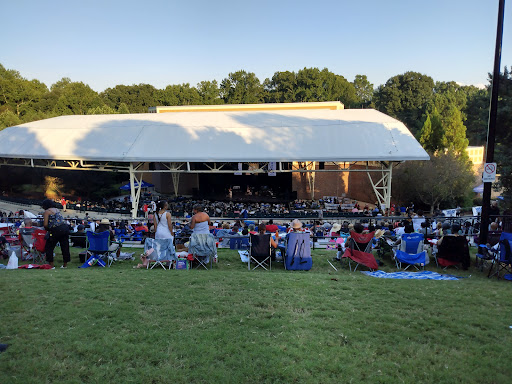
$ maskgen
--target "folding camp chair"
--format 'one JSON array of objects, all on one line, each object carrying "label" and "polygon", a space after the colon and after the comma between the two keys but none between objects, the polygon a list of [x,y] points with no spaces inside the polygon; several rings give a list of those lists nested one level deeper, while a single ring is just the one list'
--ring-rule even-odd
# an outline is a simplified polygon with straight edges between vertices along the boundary
[{"label": "folding camp chair", "polygon": [[35,240],[32,235],[36,228],[31,227],[29,228],[21,228],[19,231],[19,239],[21,247],[21,260],[34,260],[33,248],[33,244]]},{"label": "folding camp chair", "polygon": [[496,276],[499,280],[500,274],[503,271],[510,274],[512,273],[512,233],[502,232],[499,243],[499,251],[496,256],[489,271],[488,277]]},{"label": "folding camp chair", "polygon": [[308,233],[292,232],[287,235],[286,244],[286,249],[284,261],[286,271],[287,270],[310,270],[312,266],[312,262],[310,242],[310,234]]},{"label": "folding camp chair", "polygon": [[148,262],[147,265],[147,269],[152,269],[156,266],[160,266],[164,269],[166,269],[164,263],[168,263],[169,269],[171,269],[173,263],[176,259],[175,249],[173,243],[173,239],[158,239],[146,238],[144,246],[145,254]]},{"label": "folding camp chair", "polygon": [[190,238],[189,245],[189,251],[193,256],[192,265],[197,262],[195,268],[200,268],[211,269],[213,264],[213,259],[216,254],[216,242],[215,238],[211,233],[205,234],[201,234],[193,233]]},{"label": "folding camp chair", "polygon": [[351,263],[352,261],[356,263],[354,270],[355,272],[360,264],[364,265],[372,270],[378,270],[378,265],[372,253],[372,240],[374,236],[374,232],[362,234],[351,231],[350,236],[349,243],[342,257],[348,259],[349,270],[352,271]]},{"label": "folding camp chair", "polygon": [[424,244],[424,235],[420,233],[410,233],[408,234],[402,234],[401,239],[400,248],[394,252],[394,257],[397,268],[402,270],[402,265],[407,265],[403,269],[406,270],[412,265],[419,271],[418,265],[424,269],[426,262],[426,252],[423,248]]},{"label": "folding camp chair", "polygon": [[433,254],[437,265],[443,267],[443,271],[452,266],[458,269],[458,265],[462,265],[462,268],[466,270],[470,264],[469,247],[465,236],[453,235],[446,235],[442,237],[441,244],[436,244],[437,252]]},{"label": "folding camp chair", "polygon": [[251,270],[251,261],[254,261],[255,265],[252,269],[253,270],[260,267],[266,270],[271,270],[271,246],[270,242],[271,234],[265,234],[261,235],[257,234],[250,234],[250,245],[248,265],[248,270]]},{"label": "folding camp chair", "polygon": [[241,249],[249,249],[250,247],[250,242],[249,238],[245,237],[235,237],[237,238],[233,238],[229,239],[230,249],[238,250]]},{"label": "folding camp chair", "polygon": [[96,259],[94,262],[101,266],[105,266],[101,259],[105,259],[107,266],[110,267],[113,261],[113,257],[110,257],[109,253],[110,239],[110,232],[106,231],[97,233],[90,231],[86,231],[87,240],[87,244],[86,259],[92,258]]},{"label": "folding camp chair", "polygon": [[33,259],[35,263],[36,261],[44,262],[46,255],[45,251],[46,243],[46,237],[47,231],[42,229],[36,229],[32,232],[33,242],[32,253],[34,257]]}]

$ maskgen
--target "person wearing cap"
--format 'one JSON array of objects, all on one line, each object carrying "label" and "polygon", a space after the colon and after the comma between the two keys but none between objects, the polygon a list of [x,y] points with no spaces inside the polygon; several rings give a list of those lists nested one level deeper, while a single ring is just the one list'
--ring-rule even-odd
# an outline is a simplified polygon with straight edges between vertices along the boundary
[{"label": "person wearing cap", "polygon": [[67,264],[70,260],[69,241],[69,227],[65,222],[60,212],[56,207],[55,202],[49,199],[42,201],[42,208],[45,210],[43,214],[43,223],[44,227],[48,232],[48,236],[45,247],[46,260],[54,270],[54,259],[53,255],[56,244],[59,243],[60,245],[63,258],[63,264],[60,268],[67,268]]}]

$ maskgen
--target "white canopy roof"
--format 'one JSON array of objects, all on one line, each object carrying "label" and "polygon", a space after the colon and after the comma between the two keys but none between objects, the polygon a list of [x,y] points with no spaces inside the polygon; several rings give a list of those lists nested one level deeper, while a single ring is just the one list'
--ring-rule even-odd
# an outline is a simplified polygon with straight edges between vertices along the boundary
[{"label": "white canopy roof", "polygon": [[0,132],[0,157],[9,158],[127,162],[215,162],[320,161],[385,161],[426,160],[430,158],[404,124],[393,118],[375,110],[350,110],[310,110],[235,112],[183,112],[154,114],[90,115],[61,116],[7,128]]}]

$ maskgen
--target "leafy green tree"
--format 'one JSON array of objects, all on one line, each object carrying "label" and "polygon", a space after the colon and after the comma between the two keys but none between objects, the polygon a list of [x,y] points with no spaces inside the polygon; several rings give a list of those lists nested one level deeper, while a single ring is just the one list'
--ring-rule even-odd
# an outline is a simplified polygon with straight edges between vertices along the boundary
[{"label": "leafy green tree", "polygon": [[1,113],[0,114],[0,130],[4,129],[4,128],[18,125],[22,123],[19,117],[11,111],[7,110]]},{"label": "leafy green tree", "polygon": [[164,90],[160,92],[160,98],[161,104],[166,105],[196,105],[201,104],[201,98],[196,88],[192,87],[187,83],[183,84],[177,85],[168,85]]},{"label": "leafy green tree", "polygon": [[415,72],[406,72],[406,73],[392,77],[384,85],[379,87],[374,95],[377,109],[400,120],[416,135],[423,125],[423,116],[425,115],[428,104],[432,99],[434,94],[434,80],[429,76]]},{"label": "leafy green tree", "polygon": [[117,112],[117,113],[122,114],[129,114],[130,112],[128,106],[123,102],[122,101],[119,105]]},{"label": "leafy green tree", "polygon": [[52,110],[59,115],[85,115],[89,109],[98,107],[102,105],[102,103],[97,93],[88,86],[82,82],[73,82],[68,78],[64,78],[52,85],[51,92],[57,100]]},{"label": "leafy green tree", "polygon": [[112,108],[104,104],[104,105],[93,108],[90,108],[87,112],[88,115],[107,114],[117,114],[118,112]]},{"label": "leafy green tree", "polygon": [[353,106],[357,101],[356,91],[352,83],[348,82],[343,76],[337,75],[331,72],[326,68],[321,71],[317,68],[305,68],[297,72],[297,87],[295,101],[302,102],[325,101],[341,101],[347,107]]},{"label": "leafy green tree", "polygon": [[443,146],[450,151],[452,151],[459,156],[466,156],[466,149],[468,145],[468,141],[466,137],[466,128],[462,121],[462,116],[460,110],[455,105],[451,105],[447,111],[443,124],[444,132],[444,139]]},{"label": "leafy green tree", "polygon": [[14,112],[19,118],[23,118],[23,115],[33,108],[33,104],[38,102],[41,98],[48,90],[45,84],[37,80],[28,80],[22,77],[18,71],[5,69],[0,63],[0,112],[7,110]]},{"label": "leafy green tree", "polygon": [[427,114],[427,118],[422,128],[419,141],[426,150],[435,153],[444,148],[444,144],[445,137],[440,114],[435,107],[432,114]]},{"label": "leafy green tree", "polygon": [[487,89],[480,89],[473,87],[475,89],[469,88],[467,104],[464,112],[467,118],[465,124],[467,128],[466,134],[470,144],[476,146],[485,145],[487,133],[490,97]]},{"label": "leafy green tree", "polygon": [[159,91],[154,86],[147,84],[139,84],[130,86],[122,85],[118,85],[112,88],[108,88],[100,94],[100,96],[104,103],[111,107],[111,108],[118,109],[123,102],[128,108],[131,113],[147,113],[149,107],[158,105],[159,95]]},{"label": "leafy green tree", "polygon": [[221,99],[219,86],[217,80],[211,81],[202,81],[197,84],[196,88],[199,94],[201,100],[200,104],[207,105],[213,105],[222,104],[223,100]]},{"label": "leafy green tree", "polygon": [[366,75],[356,75],[353,83],[357,99],[357,106],[360,107],[369,106],[372,100],[374,92],[374,88],[373,84],[369,82]]},{"label": "leafy green tree", "polygon": [[297,76],[295,72],[286,71],[282,72],[275,72],[271,79],[265,79],[264,86],[267,96],[264,102],[275,103],[287,103],[296,101],[297,83]]},{"label": "leafy green tree", "polygon": [[500,175],[498,184],[503,190],[502,194],[505,198],[504,202],[510,207],[512,204],[512,118],[512,74],[506,66],[504,72],[500,77],[499,88],[499,96],[497,116],[496,133],[495,160],[497,163],[497,170]]},{"label": "leafy green tree", "polygon": [[393,196],[397,190],[402,203],[410,201],[420,201],[425,204],[430,206],[431,213],[436,209],[449,206],[455,204],[461,204],[466,198],[475,182],[475,178],[469,162],[462,159],[454,153],[450,151],[441,151],[436,154],[430,154],[431,161],[410,161],[399,165],[395,170],[393,176]]},{"label": "leafy green tree", "polygon": [[259,80],[254,73],[241,70],[236,72],[230,73],[228,77],[222,80],[220,87],[220,93],[222,98],[226,104],[244,104],[261,103],[263,102],[264,90]]}]

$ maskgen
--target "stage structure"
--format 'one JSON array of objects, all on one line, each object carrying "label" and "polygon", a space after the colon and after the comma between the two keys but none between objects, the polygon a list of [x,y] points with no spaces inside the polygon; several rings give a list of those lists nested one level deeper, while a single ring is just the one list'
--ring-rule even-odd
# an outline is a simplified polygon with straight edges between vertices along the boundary
[{"label": "stage structure", "polygon": [[[171,173],[176,195],[180,175],[186,173],[236,174],[241,172],[255,174],[299,172],[307,174],[313,199],[316,172],[367,172],[379,205],[390,207],[392,171],[397,163],[413,160],[430,160],[428,155],[403,123],[378,111],[369,109],[345,110],[340,102],[323,103],[301,103],[240,105],[238,111],[235,106],[208,106],[207,110],[182,107],[174,113],[63,116],[24,124],[7,128],[0,132],[0,165],[55,169],[123,172],[129,175],[131,189],[132,215],[136,216],[141,190],[140,186],[145,174],[156,173]],[[333,167],[323,167],[330,163]]]}]

